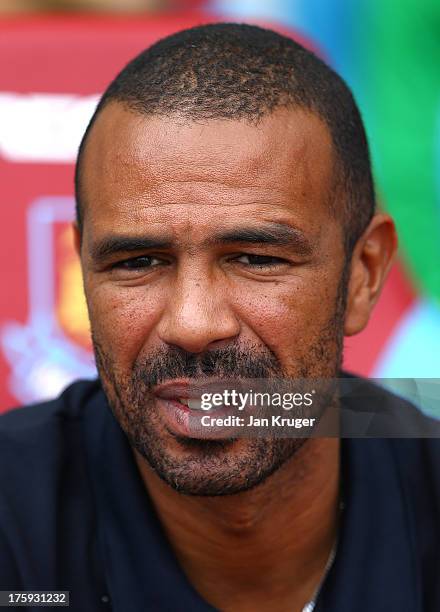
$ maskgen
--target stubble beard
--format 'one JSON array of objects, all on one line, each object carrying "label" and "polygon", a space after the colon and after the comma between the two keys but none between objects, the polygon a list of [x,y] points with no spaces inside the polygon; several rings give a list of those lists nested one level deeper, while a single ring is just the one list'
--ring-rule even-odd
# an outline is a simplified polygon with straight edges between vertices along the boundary
[{"label": "stubble beard", "polygon": [[287,372],[283,371],[276,357],[268,347],[231,347],[211,351],[202,356],[190,354],[175,347],[137,358],[130,375],[119,372],[110,355],[92,332],[93,345],[99,375],[112,412],[125,433],[132,448],[136,450],[163,481],[182,494],[200,496],[218,496],[242,493],[259,485],[293,457],[306,442],[307,438],[281,438],[272,436],[261,438],[223,439],[219,440],[188,438],[172,435],[166,430],[156,409],[152,388],[160,382],[177,378],[193,378],[211,376],[218,378],[289,378],[306,379],[333,378],[339,375],[342,361],[343,327],[346,298],[346,274],[344,273],[338,293],[334,312],[311,346],[304,347],[303,354]]}]

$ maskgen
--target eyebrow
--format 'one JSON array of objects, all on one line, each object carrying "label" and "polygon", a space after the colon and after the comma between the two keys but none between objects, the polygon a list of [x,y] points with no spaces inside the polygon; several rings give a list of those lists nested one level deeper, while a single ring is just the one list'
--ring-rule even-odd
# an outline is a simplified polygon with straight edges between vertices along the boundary
[{"label": "eyebrow", "polygon": [[288,246],[303,254],[311,254],[313,250],[313,245],[301,230],[292,226],[280,223],[272,223],[263,227],[246,227],[233,229],[215,234],[206,241],[207,245],[215,244],[240,244],[244,243],[251,244],[259,244]]},{"label": "eyebrow", "polygon": [[168,249],[172,247],[173,242],[171,237],[137,236],[114,235],[106,237],[94,244],[91,248],[91,256],[93,260],[98,262],[119,253],[126,252],[131,253],[145,250],[162,249]]},{"label": "eyebrow", "polygon": [[[303,255],[310,255],[313,250],[313,245],[306,237],[302,231],[289,225],[278,223],[272,223],[262,227],[254,227],[250,226],[223,231],[214,234],[203,242],[203,246],[235,244],[257,244],[280,246],[287,246]],[[175,242],[171,236],[141,236],[115,235],[103,238],[91,247],[91,257],[96,262],[101,262],[116,254],[137,252],[146,250],[169,249],[175,246]]]}]

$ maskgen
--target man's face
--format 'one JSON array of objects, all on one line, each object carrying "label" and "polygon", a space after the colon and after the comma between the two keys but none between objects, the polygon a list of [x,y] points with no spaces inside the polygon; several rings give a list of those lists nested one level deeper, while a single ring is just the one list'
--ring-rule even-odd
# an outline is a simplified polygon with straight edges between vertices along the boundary
[{"label": "man's face", "polygon": [[116,416],[132,444],[166,482],[186,494],[215,495],[244,491],[264,480],[292,456],[302,442],[283,439],[243,439],[207,440],[194,433],[188,424],[189,407],[180,401],[188,383],[220,377],[254,378],[279,377],[315,378],[335,376],[340,368],[344,310],[344,293],[341,281],[345,264],[342,229],[330,205],[334,181],[332,142],[328,130],[318,118],[301,110],[279,110],[253,125],[244,121],[218,120],[194,122],[176,117],[145,116],[127,111],[120,104],[111,104],[100,114],[93,128],[83,157],[81,186],[84,217],[81,256],[96,358],[104,389]]}]

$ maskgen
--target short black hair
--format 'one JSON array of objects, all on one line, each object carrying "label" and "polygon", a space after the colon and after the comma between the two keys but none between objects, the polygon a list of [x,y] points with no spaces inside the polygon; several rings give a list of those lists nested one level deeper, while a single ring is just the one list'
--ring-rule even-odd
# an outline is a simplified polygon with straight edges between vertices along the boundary
[{"label": "short black hair", "polygon": [[112,81],[103,95],[83,137],[79,150],[75,174],[76,212],[78,225],[81,232],[83,221],[83,208],[80,195],[80,178],[81,160],[87,138],[96,118],[106,105],[113,101],[120,102],[134,112],[150,115],[168,115],[177,114],[192,119],[245,119],[256,122],[279,107],[295,107],[315,113],[327,126],[331,135],[335,152],[335,187],[332,194],[332,200],[335,210],[342,211],[346,252],[351,253],[353,247],[373,216],[375,209],[375,195],[368,144],[360,112],[350,90],[342,78],[313,53],[292,39],[270,30],[248,24],[219,23],[195,27],[171,35],[159,41],[135,57]]}]

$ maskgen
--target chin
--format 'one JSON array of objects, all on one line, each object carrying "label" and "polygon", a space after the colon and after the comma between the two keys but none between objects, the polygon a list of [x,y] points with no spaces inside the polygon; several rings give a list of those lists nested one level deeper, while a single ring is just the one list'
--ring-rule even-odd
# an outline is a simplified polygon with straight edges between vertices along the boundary
[{"label": "chin", "polygon": [[133,445],[141,456],[157,475],[173,489],[182,494],[196,496],[218,496],[233,495],[246,492],[262,484],[275,473],[296,453],[306,440],[302,439],[279,439],[201,440],[190,438],[174,438],[170,444],[162,442],[156,437],[154,443],[140,444],[138,439]]}]

